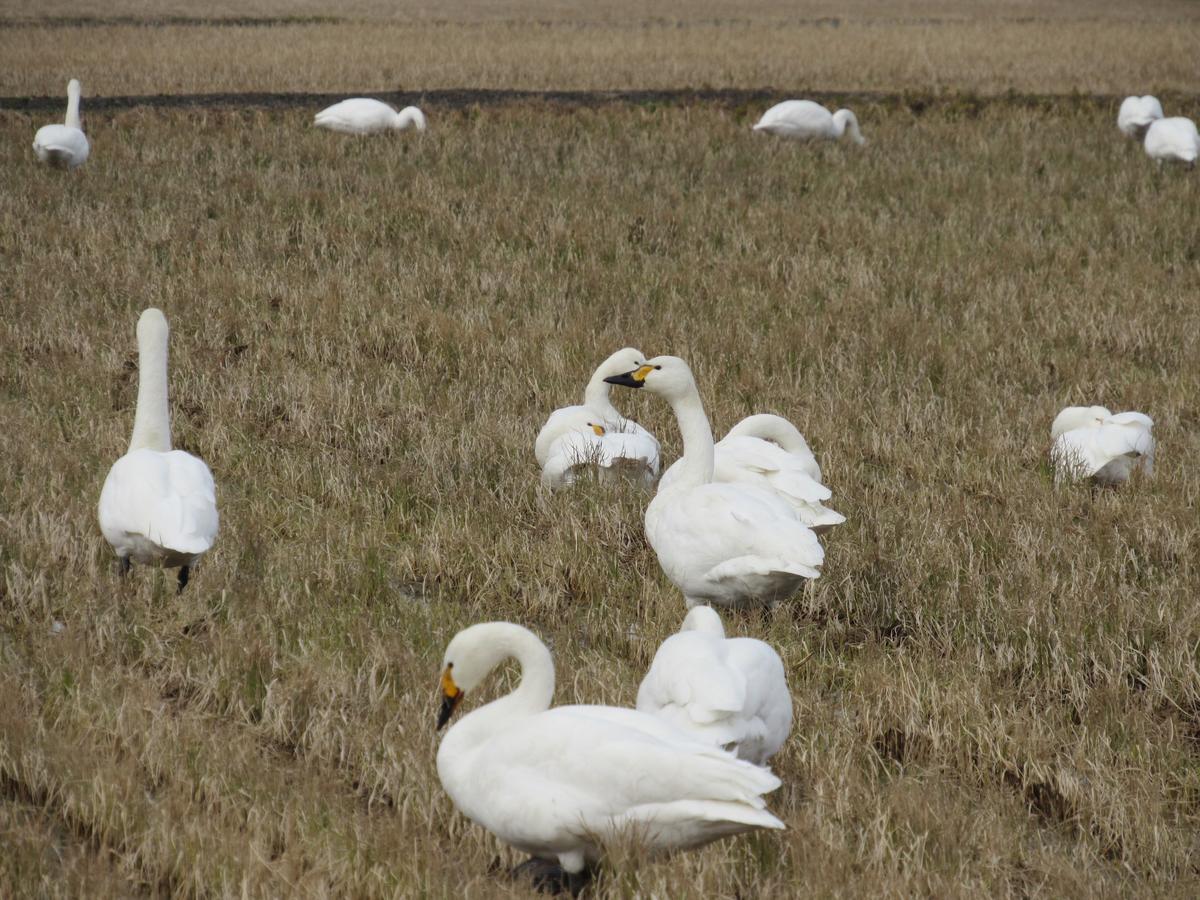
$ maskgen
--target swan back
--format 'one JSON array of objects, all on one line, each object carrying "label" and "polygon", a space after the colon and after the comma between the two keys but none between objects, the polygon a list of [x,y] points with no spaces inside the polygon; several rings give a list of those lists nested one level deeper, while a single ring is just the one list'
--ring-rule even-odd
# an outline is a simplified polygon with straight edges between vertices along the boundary
[{"label": "swan back", "polygon": [[1066,407],[1056,417],[1052,424],[1051,431],[1051,439],[1055,440],[1065,433],[1079,428],[1098,427],[1113,414],[1107,409],[1101,406],[1092,406],[1088,407]]},{"label": "swan back", "polygon": [[725,438],[745,436],[758,438],[775,443],[786,452],[800,459],[811,462],[809,474],[817,481],[821,482],[821,474],[814,455],[805,438],[796,426],[784,417],[772,414],[755,414],[745,418],[732,427]]},{"label": "swan back", "polygon": [[1161,118],[1152,122],[1146,131],[1144,142],[1144,151],[1152,158],[1160,161],[1175,161],[1194,164],[1200,154],[1200,135],[1194,122],[1186,117]]},{"label": "swan back", "polygon": [[855,144],[863,147],[866,143],[866,139],[862,136],[857,118],[851,110],[843,108],[833,114],[834,129],[836,138],[840,138],[848,131]]},{"label": "swan back", "polygon": [[1145,131],[1153,121],[1163,118],[1164,114],[1160,102],[1154,97],[1150,95],[1140,96],[1131,96],[1124,99],[1119,110],[1117,122],[1119,130],[1127,136],[1137,138],[1143,136]]},{"label": "swan back", "polygon": [[821,105],[809,100],[788,100],[777,104],[766,111],[751,130],[767,132],[774,135],[796,139],[828,138],[833,136],[834,123],[831,113]]}]

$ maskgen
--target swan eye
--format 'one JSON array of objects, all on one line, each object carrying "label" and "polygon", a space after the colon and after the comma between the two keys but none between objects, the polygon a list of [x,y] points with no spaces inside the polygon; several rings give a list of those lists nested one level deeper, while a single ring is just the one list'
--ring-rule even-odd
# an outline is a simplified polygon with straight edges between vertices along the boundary
[{"label": "swan eye", "polygon": [[655,365],[654,368],[656,370],[660,370],[662,369],[662,365]]}]

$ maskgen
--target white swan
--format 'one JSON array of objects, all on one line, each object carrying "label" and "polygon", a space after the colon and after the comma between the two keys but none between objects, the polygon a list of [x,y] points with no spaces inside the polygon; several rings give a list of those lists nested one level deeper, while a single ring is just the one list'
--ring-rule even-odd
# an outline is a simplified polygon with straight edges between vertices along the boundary
[{"label": "white swan", "polygon": [[665,574],[683,593],[688,607],[710,603],[723,606],[741,606],[758,602],[773,603],[793,595],[806,579],[818,578],[824,554],[815,533],[801,522],[792,506],[772,489],[752,484],[713,483],[714,447],[711,431],[691,371],[683,359],[661,355],[629,372],[607,378],[610,383],[648,390],[665,398],[672,405],[682,434],[684,451],[671,485],[655,494],[645,513],[645,532]]},{"label": "white swan", "polygon": [[213,477],[203,461],[181,450],[171,450],[167,373],[168,325],[161,311],[152,307],[142,312],[137,325],[139,356],[139,384],[134,427],[128,452],[113,465],[102,488],[98,511],[101,530],[119,558],[121,574],[127,572],[131,562],[179,569],[179,590],[187,584],[190,567],[212,546],[219,528]]},{"label": "white swan", "polygon": [[632,833],[651,850],[686,849],[754,828],[784,828],[783,823],[767,811],[762,796],[781,784],[769,771],[740,760],[724,750],[697,742],[654,716],[628,709],[600,706],[550,707],[554,690],[554,667],[550,652],[532,632],[513,623],[493,622],[473,625],[454,636],[444,654],[438,729],[450,719],[465,694],[474,690],[499,663],[514,657],[522,668],[519,686],[511,693],[467,714],[445,734],[437,753],[437,770],[443,786],[461,813],[513,847],[541,859],[556,860],[567,873],[578,873],[601,856],[600,841],[622,833]]},{"label": "white swan", "polygon": [[696,606],[689,611],[679,632],[667,638],[659,648],[637,694],[637,709],[657,716],[700,740],[728,748],[744,760],[761,765],[780,749],[790,733],[793,712],[783,664],[777,652],[763,641],[750,638],[726,638],[719,614],[709,606]]},{"label": "white swan", "polygon": [[649,486],[653,482],[658,466],[658,443],[646,433],[627,433],[608,431],[589,410],[581,410],[569,416],[560,417],[555,424],[563,429],[561,436],[551,444],[546,461],[542,468],[542,482],[548,487],[555,489],[573,484],[584,470],[595,468],[603,477],[621,475]]},{"label": "white swan", "polygon": [[1161,163],[1165,161],[1178,161],[1193,166],[1200,155],[1200,135],[1194,122],[1186,117],[1170,117],[1156,120],[1147,128],[1144,141],[1144,148],[1147,155]]},{"label": "white swan", "polygon": [[649,470],[649,481],[658,476],[660,467],[659,444],[652,434],[637,423],[624,417],[613,405],[610,398],[611,386],[604,380],[610,376],[620,374],[641,365],[645,358],[641,351],[634,348],[624,348],[612,354],[597,367],[585,389],[583,404],[564,407],[552,412],[535,439],[535,458],[544,471],[550,457],[551,447],[567,433],[573,431],[591,431],[590,424],[598,423],[608,432],[635,436],[637,441],[631,441],[631,447],[635,452],[635,459],[644,459]]},{"label": "white swan", "polygon": [[1128,480],[1134,470],[1140,469],[1148,476],[1153,474],[1155,443],[1152,433],[1153,421],[1143,413],[1127,412],[1114,415],[1103,406],[1069,407],[1061,411],[1053,422],[1051,432],[1052,442],[1051,457],[1055,467],[1055,482],[1094,478],[1099,484],[1116,485]]},{"label": "white swan", "polygon": [[314,126],[348,134],[375,134],[390,130],[403,130],[411,126],[420,131],[425,131],[427,127],[426,119],[421,110],[414,106],[407,107],[399,112],[389,105],[378,100],[366,98],[353,98],[339,102],[317,113],[314,118]]},{"label": "white swan", "polygon": [[777,104],[766,111],[752,129],[787,138],[802,140],[820,139],[839,140],[847,131],[856,144],[865,146],[866,140],[862,135],[855,114],[848,109],[841,109],[833,113],[817,103],[807,100],[789,100]]},{"label": "white swan", "polygon": [[[756,414],[743,419],[714,448],[714,482],[757,484],[777,492],[792,505],[802,522],[819,534],[845,521],[844,515],[822,505],[833,495],[821,482],[821,471],[803,435],[786,418],[771,414]],[[682,461],[676,461],[660,478],[658,490],[662,491],[671,485],[677,476]]]},{"label": "white swan", "polygon": [[64,123],[43,126],[36,133],[32,148],[39,161],[53,165],[73,169],[83,164],[89,156],[90,146],[87,138],[82,129],[79,115],[81,92],[80,81],[71,78],[68,85],[68,105]]},{"label": "white swan", "polygon": [[1130,96],[1125,98],[1120,107],[1117,119],[1117,124],[1120,131],[1128,137],[1141,139],[1152,122],[1164,117],[1163,109],[1158,99],[1151,95],[1139,96]]}]

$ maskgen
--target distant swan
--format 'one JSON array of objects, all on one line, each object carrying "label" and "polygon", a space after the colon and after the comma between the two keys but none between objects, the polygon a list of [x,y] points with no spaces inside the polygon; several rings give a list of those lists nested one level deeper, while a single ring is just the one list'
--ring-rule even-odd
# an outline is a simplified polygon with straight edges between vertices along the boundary
[{"label": "distant swan", "polygon": [[68,85],[68,105],[64,123],[43,126],[36,133],[32,148],[39,161],[53,165],[73,169],[83,164],[89,156],[90,148],[88,140],[81,127],[80,111],[81,86],[79,80],[71,79]]},{"label": "distant swan", "polygon": [[1165,161],[1177,161],[1193,166],[1200,155],[1200,135],[1194,122],[1186,117],[1161,118],[1152,122],[1146,131],[1144,142],[1144,148],[1147,155],[1161,163]]},{"label": "distant swan", "polygon": [[391,130],[403,130],[413,125],[417,131],[425,131],[427,127],[426,119],[421,110],[414,106],[407,107],[399,112],[389,105],[378,100],[366,98],[353,98],[342,101],[323,110],[314,116],[314,126],[348,134],[373,134]]},{"label": "distant swan", "polygon": [[866,140],[862,135],[855,114],[848,109],[840,109],[835,113],[831,113],[821,105],[809,100],[790,100],[779,103],[766,111],[752,130],[761,131],[782,137],[801,140],[822,139],[839,140],[847,131],[856,144],[865,146]]},{"label": "distant swan", "polygon": [[1142,139],[1148,127],[1153,122],[1164,117],[1163,109],[1158,99],[1150,95],[1140,96],[1130,96],[1124,99],[1120,107],[1117,120],[1118,129],[1128,137]]},{"label": "distant swan", "polygon": [[1153,421],[1143,413],[1127,412],[1114,415],[1106,407],[1069,407],[1061,411],[1052,423],[1051,436],[1053,442],[1051,456],[1056,471],[1055,482],[1080,480],[1090,478],[1103,485],[1116,485],[1128,480],[1133,471],[1140,469],[1148,476],[1153,474],[1155,443],[1152,433]]},{"label": "distant swan", "polygon": [[137,324],[139,384],[133,433],[128,452],[113,465],[102,488],[98,511],[101,530],[119,558],[121,575],[128,571],[131,561],[146,565],[179,568],[178,581],[180,591],[187,585],[190,569],[213,544],[219,527],[213,476],[203,461],[184,451],[171,449],[167,375],[168,325],[162,312],[152,307],[143,312]]},{"label": "distant swan", "polygon": [[517,689],[467,714],[445,734],[437,753],[437,769],[442,785],[459,811],[512,847],[540,859],[556,861],[569,874],[581,873],[601,856],[601,841],[626,833],[652,851],[687,849],[755,828],[781,829],[785,825],[768,811],[762,796],[781,784],[774,775],[719,748],[699,742],[652,715],[624,708],[580,705],[550,708],[555,686],[554,664],[549,650],[532,632],[513,623],[493,622],[474,625],[456,634],[445,651],[441,679],[442,704],[437,727],[445,726],[463,700],[502,662],[515,657],[522,671]]},{"label": "distant swan", "polygon": [[550,446],[546,461],[542,468],[542,483],[551,488],[565,487],[575,482],[581,473],[594,467],[604,475],[621,475],[649,486],[653,483],[658,468],[659,448],[657,442],[645,432],[626,433],[608,430],[591,411],[585,409],[566,417],[559,417],[555,423],[563,432]]},{"label": "distant swan", "polygon": [[659,648],[637,694],[637,709],[657,716],[698,739],[729,749],[743,759],[761,765],[781,748],[791,730],[793,711],[783,663],[776,651],[763,641],[750,638],[726,638],[721,618],[710,606],[696,606],[688,612],[678,633],[669,636]]}]

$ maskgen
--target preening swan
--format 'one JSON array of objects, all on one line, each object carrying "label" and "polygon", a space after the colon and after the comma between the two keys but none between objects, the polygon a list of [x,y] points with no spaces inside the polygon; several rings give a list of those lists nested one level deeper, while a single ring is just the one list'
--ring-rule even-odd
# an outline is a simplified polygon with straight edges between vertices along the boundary
[{"label": "preening swan", "polygon": [[[845,521],[845,517],[822,504],[833,495],[821,482],[820,469],[804,437],[792,423],[782,417],[771,414],[758,414],[742,419],[714,448],[714,482],[757,484],[775,491],[792,505],[802,522],[819,534]],[[663,473],[658,490],[662,491],[673,483],[681,461],[677,461]]]},{"label": "preening swan", "polygon": [[36,133],[33,148],[39,161],[53,165],[73,169],[83,164],[89,156],[90,146],[87,138],[82,129],[79,115],[81,92],[80,81],[71,78],[68,85],[68,105],[64,123],[43,126]]},{"label": "preening swan", "polygon": [[1055,482],[1080,480],[1090,478],[1103,485],[1116,485],[1128,480],[1134,470],[1140,469],[1148,476],[1153,474],[1155,443],[1152,433],[1153,421],[1143,413],[1127,412],[1114,415],[1104,407],[1066,407],[1054,420],[1051,431],[1052,443],[1051,455],[1055,468]]},{"label": "preening swan", "polygon": [[1150,95],[1140,96],[1130,96],[1125,98],[1120,107],[1117,120],[1118,129],[1128,137],[1141,139],[1151,123],[1164,117],[1163,109],[1158,99]]},{"label": "preening swan", "polygon": [[403,130],[411,126],[418,131],[425,131],[427,127],[426,119],[421,110],[414,106],[407,107],[399,112],[389,105],[378,100],[366,98],[352,98],[337,103],[316,114],[314,118],[314,126],[348,134],[373,134],[391,130]]},{"label": "preening swan", "polygon": [[1165,161],[1178,161],[1193,166],[1200,155],[1200,135],[1194,122],[1186,117],[1161,118],[1152,122],[1146,131],[1144,142],[1144,148],[1147,155],[1161,163]]},{"label": "preening swan", "polygon": [[658,443],[646,433],[625,433],[608,431],[593,413],[584,408],[568,416],[559,417],[555,424],[562,429],[561,436],[551,444],[542,472],[542,482],[552,489],[571,485],[586,470],[594,468],[603,476],[621,475],[649,486],[653,482],[658,466]]},{"label": "preening swan", "polygon": [[473,625],[454,636],[444,654],[438,728],[447,723],[466,695],[475,689],[504,660],[515,657],[521,667],[521,682],[513,692],[467,714],[445,734],[437,753],[437,770],[443,786],[461,813],[508,844],[539,859],[556,860],[567,873],[578,873],[599,859],[602,840],[627,832],[653,850],[687,849],[754,828],[783,828],[784,824],[766,810],[762,796],[781,784],[771,772],[740,760],[724,750],[695,741],[654,716],[628,709],[600,706],[550,707],[556,682],[551,654],[534,633],[513,623],[493,622]]},{"label": "preening swan", "polygon": [[822,139],[839,140],[847,131],[855,143],[861,146],[867,143],[862,135],[855,114],[848,109],[840,109],[833,114],[821,105],[809,100],[790,100],[779,103],[767,110],[752,129],[782,137],[800,140]]},{"label": "preening swan", "polygon": [[793,712],[783,664],[777,652],[763,641],[749,638],[726,638],[719,614],[709,606],[696,606],[689,611],[679,632],[667,638],[659,648],[637,695],[637,709],[657,716],[698,739],[730,749],[741,758],[761,766],[782,747],[791,729]]},{"label": "preening swan", "polygon": [[566,434],[573,432],[591,432],[593,424],[598,424],[610,435],[622,434],[631,436],[622,439],[632,454],[631,459],[643,461],[646,468],[645,480],[649,483],[658,475],[660,467],[659,444],[652,434],[635,422],[627,419],[613,406],[610,397],[611,386],[605,380],[608,376],[620,374],[641,365],[645,358],[641,351],[634,348],[623,348],[610,355],[595,371],[585,389],[583,404],[560,408],[551,413],[535,440],[535,456],[544,473],[550,459],[552,446]]},{"label": "preening swan", "polygon": [[714,447],[711,431],[692,373],[686,363],[677,357],[663,356],[652,359],[632,371],[608,378],[610,383],[648,390],[665,398],[673,408],[682,434],[684,451],[670,485],[656,493],[645,513],[645,532],[665,574],[683,593],[688,607],[706,604],[730,606],[777,602],[794,594],[806,579],[817,578],[824,554],[815,533],[801,521],[793,507],[774,490],[750,483],[713,483]]},{"label": "preening swan", "polygon": [[103,486],[98,509],[101,531],[118,556],[122,575],[132,562],[179,569],[178,582],[180,591],[187,585],[190,567],[212,546],[219,528],[213,477],[203,461],[181,450],[171,450],[167,372],[168,324],[160,309],[146,309],[138,320],[139,384],[134,427],[128,452],[113,465]]}]

